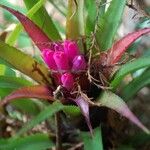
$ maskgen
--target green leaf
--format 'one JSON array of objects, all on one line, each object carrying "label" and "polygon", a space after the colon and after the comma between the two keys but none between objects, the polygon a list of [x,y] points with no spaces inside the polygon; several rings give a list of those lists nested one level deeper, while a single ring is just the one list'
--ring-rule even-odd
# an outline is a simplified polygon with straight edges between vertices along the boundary
[{"label": "green leaf", "polygon": [[0,64],[0,75],[4,75],[5,73],[6,68],[5,65]]},{"label": "green leaf", "polygon": [[[33,15],[32,19],[39,27],[43,29],[43,30],[47,35],[50,39],[55,40],[60,40],[61,38],[58,31],[57,30],[51,18],[44,7],[42,7]],[[29,11],[39,0],[24,0],[24,2],[26,6],[26,7]]]},{"label": "green leaf", "polygon": [[68,11],[66,25],[66,35],[67,39],[74,39],[74,40],[78,38],[80,37],[78,36],[84,35],[84,19],[83,14],[84,6],[84,2],[83,0],[79,0],[73,1],[74,0],[69,0],[68,3]]},{"label": "green leaf", "polygon": [[117,74],[115,76],[112,82],[111,81],[111,86],[115,89],[127,74],[131,73],[139,69],[150,66],[150,57],[144,57],[137,59],[131,62],[127,63],[121,67]]},{"label": "green leaf", "polygon": [[29,86],[30,85],[31,87],[32,83],[31,82],[22,78],[18,77],[5,76],[1,76],[0,74],[0,81],[1,85],[0,83],[0,88],[14,88],[12,89],[16,88],[16,89],[23,86]]},{"label": "green leaf", "polygon": [[39,83],[44,84],[50,84],[51,82],[51,80],[49,74],[50,74],[48,70],[45,66],[40,64],[34,59],[30,56],[20,51],[15,48],[8,45],[1,41],[0,42],[0,58],[4,59],[7,63],[9,63],[16,69],[27,75]]},{"label": "green leaf", "polygon": [[85,23],[86,27],[86,35],[90,35],[90,33],[94,31],[96,20],[96,14],[97,16],[96,7],[96,1],[92,0],[86,0],[85,3],[85,7],[87,15],[86,16],[86,25]]},{"label": "green leaf", "polygon": [[112,0],[109,7],[107,11],[99,20],[99,25],[98,23],[99,28],[98,32],[97,30],[96,38],[100,48],[100,50],[104,51],[111,47],[115,36],[119,25],[121,20],[125,5],[126,5],[126,0]]},{"label": "green leaf", "polygon": [[150,132],[138,119],[131,111],[124,101],[118,96],[115,94],[109,91],[104,91],[102,95],[98,98],[98,104],[100,104],[100,106],[104,106],[114,110],[120,114],[121,115],[127,118],[128,119],[140,128],[146,133],[149,134]]},{"label": "green leaf", "polygon": [[32,135],[21,138],[16,138],[4,139],[0,139],[0,150],[45,150],[51,148],[53,147],[51,146],[55,146],[54,145],[50,139],[49,139],[48,135],[44,134],[34,134],[36,135]]},{"label": "green leaf", "polygon": [[150,70],[147,71],[147,69],[144,73],[143,71],[143,74],[138,77],[137,77],[123,88],[122,90],[123,92],[122,91],[122,96],[125,101],[129,101],[137,92],[145,86],[148,85],[150,85]]},{"label": "green leaf", "polygon": [[93,136],[92,134],[92,137],[90,133],[82,132],[81,136],[84,143],[84,150],[103,150],[102,136],[101,129],[102,128],[96,128],[94,131]]},{"label": "green leaf", "polygon": [[[21,24],[19,24],[21,23],[17,24],[15,28],[8,37],[7,36],[6,43],[8,43],[10,45],[14,45],[16,41],[17,40],[19,35],[23,28]],[[29,18],[33,18],[31,17],[42,7],[45,2],[45,0],[41,0],[38,2],[28,11],[27,15]]]},{"label": "green leaf", "polygon": [[16,76],[16,74],[14,70],[13,70],[9,67],[5,65],[0,63],[0,76],[4,75],[11,76]]},{"label": "green leaf", "polygon": [[57,112],[63,109],[64,107],[61,103],[55,102],[55,103],[49,106],[48,106],[42,111],[34,118],[22,127],[22,129],[15,135],[18,136],[19,136],[23,134],[34,127],[35,126],[42,122],[43,121],[44,121],[53,115]]}]

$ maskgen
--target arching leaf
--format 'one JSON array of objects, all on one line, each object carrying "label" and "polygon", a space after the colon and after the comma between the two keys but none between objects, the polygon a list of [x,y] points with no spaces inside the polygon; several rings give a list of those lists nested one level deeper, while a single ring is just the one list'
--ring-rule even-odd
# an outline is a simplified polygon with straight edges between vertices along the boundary
[{"label": "arching leaf", "polygon": [[24,27],[26,31],[37,46],[41,51],[44,49],[49,47],[48,45],[51,41],[45,33],[34,23],[28,18],[26,16],[19,12],[13,9],[3,5],[0,5],[0,7],[1,7],[7,10],[18,18],[18,19],[22,24]]},{"label": "arching leaf", "polygon": [[51,88],[50,88],[46,86],[38,85],[34,85],[36,86],[21,87],[23,88],[18,89],[15,91],[14,91],[3,99],[3,100],[0,101],[0,105],[4,105],[12,101],[13,100],[23,98],[31,98],[44,99],[53,101],[53,97]]},{"label": "arching leaf", "polygon": [[143,29],[142,29],[132,33],[130,33],[118,41],[114,43],[112,47],[108,50],[106,64],[107,65],[109,66],[114,64],[118,62],[121,58],[130,45],[136,40],[140,37],[144,35],[145,34],[150,33],[150,28],[145,28]]},{"label": "arching leaf", "polygon": [[115,89],[122,80],[126,75],[133,72],[137,70],[145,67],[149,67],[150,65],[150,57],[143,57],[128,63],[122,66],[120,70],[118,71],[113,80],[111,83],[111,86]]},{"label": "arching leaf", "polygon": [[37,82],[43,84],[50,84],[51,82],[50,76],[50,72],[48,70],[44,65],[40,64],[34,59],[30,56],[13,47],[10,46],[1,41],[0,42],[0,58],[1,58],[7,62],[7,63],[11,64],[11,66],[20,71],[26,75],[30,77],[36,81]]},{"label": "arching leaf", "polygon": [[105,91],[98,99],[99,102],[98,103],[103,106],[107,107],[114,110],[120,114],[121,115],[125,117],[135,124],[145,132],[149,134],[150,132],[139,120],[131,111],[124,101],[121,98],[115,94],[109,91]]}]

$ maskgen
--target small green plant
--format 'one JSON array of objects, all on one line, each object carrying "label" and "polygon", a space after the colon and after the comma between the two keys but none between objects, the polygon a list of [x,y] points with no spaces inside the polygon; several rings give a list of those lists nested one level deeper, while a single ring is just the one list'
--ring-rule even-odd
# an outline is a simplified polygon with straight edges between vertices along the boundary
[{"label": "small green plant", "polygon": [[[108,146],[103,145],[102,139],[103,131],[100,126],[106,126],[108,123],[104,121],[99,121],[95,124],[93,110],[97,117],[101,112],[107,119],[108,109],[112,109],[128,119],[149,135],[149,130],[144,126],[128,107],[124,100],[116,94],[117,88],[126,75],[142,68],[149,67],[150,65],[149,57],[143,57],[133,60],[135,61],[125,60],[123,57],[128,48],[140,37],[150,32],[150,28],[144,28],[129,34],[117,41],[114,40],[127,0],[111,0],[107,12],[104,4],[105,0],[101,0],[98,9],[94,0],[68,0],[68,4],[66,22],[66,35],[65,39],[61,38],[60,33],[55,26],[52,20],[48,15],[43,5],[44,1],[40,0],[36,0],[32,2],[28,0],[24,0],[26,7],[30,9],[26,16],[12,8],[0,4],[0,6],[14,15],[20,21],[21,25],[17,25],[15,29],[9,36],[6,41],[0,41],[0,58],[9,64],[12,68],[17,70],[30,77],[34,82],[28,80],[22,77],[14,77],[3,75],[0,76],[0,83],[4,86],[12,87],[8,95],[3,97],[0,103],[0,107],[4,109],[7,104],[11,103],[23,110],[32,112],[32,107],[36,114],[33,119],[26,124],[12,137],[8,139],[0,139],[0,150],[25,149],[27,150],[32,149],[43,150],[49,148],[56,147],[56,149],[67,149],[67,145],[68,141],[63,140],[63,137],[68,136],[66,122],[71,123],[75,130],[78,131],[76,137],[79,144],[82,140],[85,149],[93,149],[98,150]],[[40,56],[43,60],[42,63],[12,46],[16,40],[21,30],[22,25],[29,36],[40,51]],[[54,135],[48,134],[36,134],[25,136],[33,127],[45,120],[50,124],[54,125],[53,130]],[[138,79],[126,87],[122,97],[130,97],[149,82],[146,80],[146,83],[138,88],[130,94],[129,90],[132,86],[137,85],[140,79]],[[42,15],[47,17],[43,28],[42,24]],[[68,146],[69,148],[73,147],[71,141]],[[81,132],[84,130],[90,131],[90,133]],[[143,80],[150,77],[146,75]],[[102,111],[104,106],[107,111]],[[146,74],[148,74],[150,70],[146,70]],[[84,119],[88,127],[84,123]],[[82,147],[82,143],[78,146]],[[57,8],[61,13],[60,8]],[[78,124],[84,124],[83,126]]]}]

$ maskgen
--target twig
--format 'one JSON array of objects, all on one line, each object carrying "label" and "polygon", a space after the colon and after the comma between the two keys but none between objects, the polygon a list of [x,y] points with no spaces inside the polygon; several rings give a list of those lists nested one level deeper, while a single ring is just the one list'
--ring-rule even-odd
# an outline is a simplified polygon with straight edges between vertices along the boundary
[{"label": "twig", "polygon": [[[56,130],[56,150],[62,150],[62,146],[61,133],[61,113],[59,112],[58,111],[55,115]],[[54,98],[55,99],[59,99],[59,96],[61,92],[61,86],[58,86],[56,90],[53,92]]]},{"label": "twig", "polygon": [[61,133],[61,118],[60,114],[61,116],[60,112],[57,112],[55,116],[56,128],[57,126],[56,133],[56,150],[62,150],[62,146]]}]

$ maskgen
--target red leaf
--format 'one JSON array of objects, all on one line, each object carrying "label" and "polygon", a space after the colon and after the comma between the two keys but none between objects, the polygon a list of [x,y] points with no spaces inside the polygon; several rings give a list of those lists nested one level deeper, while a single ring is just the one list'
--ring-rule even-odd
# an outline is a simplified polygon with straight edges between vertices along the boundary
[{"label": "red leaf", "polygon": [[115,43],[114,44],[111,49],[108,50],[107,57],[106,65],[108,66],[112,65],[116,63],[120,60],[122,56],[130,45],[136,40],[143,35],[148,33],[150,32],[150,28],[145,28],[143,29],[142,29],[132,33],[130,33],[124,37],[120,40]]},{"label": "red leaf", "polygon": [[79,106],[82,113],[85,118],[87,124],[89,128],[91,134],[93,135],[92,127],[90,122],[89,113],[89,103],[82,97],[78,97],[78,98],[74,100],[77,105]]},{"label": "red leaf", "polygon": [[18,19],[22,24],[24,27],[26,31],[37,46],[41,51],[44,49],[48,48],[48,43],[52,42],[51,41],[45,33],[33,22],[27,17],[21,13],[13,9],[3,5],[0,5],[0,7],[4,8],[5,9],[11,13],[18,18]]},{"label": "red leaf", "polygon": [[16,99],[25,98],[36,98],[40,99],[53,100],[52,96],[52,92],[51,88],[47,87],[48,86],[38,85],[34,85],[36,86],[24,87],[23,87],[14,91],[9,95],[4,98],[4,99],[0,101],[0,105],[5,105],[11,101]]}]

